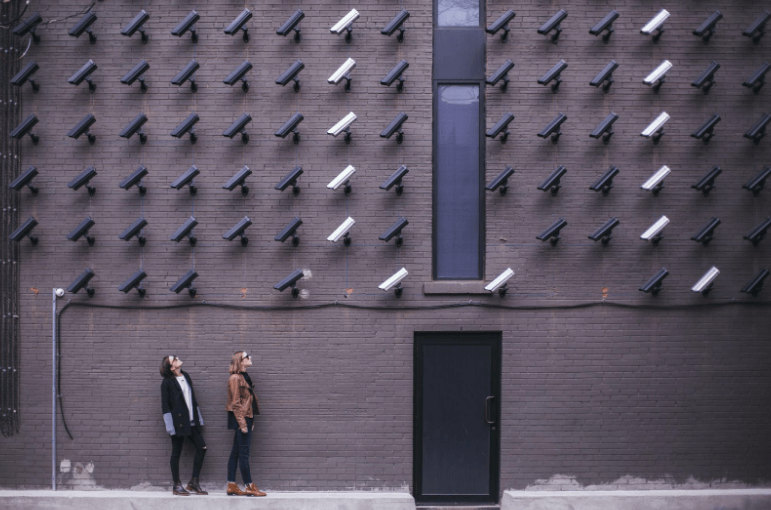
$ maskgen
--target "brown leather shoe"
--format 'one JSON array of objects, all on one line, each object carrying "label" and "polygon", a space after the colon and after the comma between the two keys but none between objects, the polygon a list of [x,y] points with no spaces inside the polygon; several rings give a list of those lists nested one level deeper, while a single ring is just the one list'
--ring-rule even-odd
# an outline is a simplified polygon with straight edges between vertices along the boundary
[{"label": "brown leather shoe", "polygon": [[173,494],[175,495],[186,496],[190,495],[190,491],[189,493],[182,485],[181,482],[175,482],[173,486]]},{"label": "brown leather shoe", "polygon": [[266,493],[261,491],[256,487],[254,483],[250,483],[252,484],[247,484],[245,488],[245,495],[250,496],[266,496]]},{"label": "brown leather shoe", "polygon": [[227,490],[226,492],[228,496],[243,496],[247,494],[239,488],[238,484],[233,482],[229,482],[227,486]]},{"label": "brown leather shoe", "polygon": [[186,490],[193,494],[202,495],[208,495],[208,492],[205,491],[200,487],[198,477],[192,477],[186,488]]}]

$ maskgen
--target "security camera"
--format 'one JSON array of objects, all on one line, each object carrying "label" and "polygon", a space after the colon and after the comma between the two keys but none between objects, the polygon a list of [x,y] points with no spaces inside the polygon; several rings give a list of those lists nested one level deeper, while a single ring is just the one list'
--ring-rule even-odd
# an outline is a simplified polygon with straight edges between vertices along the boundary
[{"label": "security camera", "polygon": [[195,196],[197,192],[197,188],[193,185],[193,180],[200,172],[197,166],[193,165],[169,185],[172,188],[178,190],[182,189],[185,185],[189,186],[190,195]]},{"label": "security camera", "polygon": [[691,136],[697,139],[701,139],[707,145],[711,139],[714,135],[714,130],[715,126],[721,119],[720,115],[714,113],[711,117],[706,120],[696,131],[691,134]]},{"label": "security camera", "polygon": [[91,114],[87,114],[78,124],[69,131],[67,136],[74,139],[78,139],[81,135],[86,134],[90,144],[93,145],[96,139],[95,135],[91,134],[89,131],[89,129],[96,121],[95,117]]},{"label": "security camera", "polygon": [[190,81],[190,87],[192,92],[195,93],[198,87],[195,80],[194,73],[200,68],[200,64],[194,59],[192,59],[171,81],[172,84],[179,86],[183,85],[185,81]]},{"label": "security camera", "polygon": [[141,196],[144,196],[146,192],[146,187],[141,185],[141,181],[148,173],[148,169],[144,165],[140,165],[137,169],[119,183],[119,187],[125,190],[128,190],[132,187],[136,185],[138,189]]},{"label": "security camera", "polygon": [[768,72],[771,67],[768,62],[763,62],[759,68],[749,77],[742,83],[744,87],[751,88],[756,95],[759,94],[760,90],[765,83],[765,76]]},{"label": "security camera", "polygon": [[670,221],[666,216],[661,216],[661,218],[648,228],[639,238],[645,241],[649,241],[654,245],[652,246],[657,246],[659,242],[663,237],[661,233]]},{"label": "security camera", "polygon": [[85,32],[89,35],[90,44],[96,44],[97,38],[93,33],[90,27],[97,20],[97,16],[93,11],[89,11],[68,31],[69,35],[78,38]]},{"label": "security camera", "polygon": [[139,134],[141,144],[146,144],[147,137],[144,133],[142,127],[146,123],[148,119],[144,113],[139,113],[119,134],[119,136],[124,138],[129,139],[135,134]]},{"label": "security camera", "polygon": [[351,190],[350,179],[357,170],[352,165],[348,165],[345,169],[336,176],[327,186],[328,189],[337,190],[341,185],[345,184],[345,193],[346,195],[350,194]]},{"label": "security camera", "polygon": [[501,41],[506,41],[510,29],[508,24],[517,15],[514,11],[510,9],[503,14],[492,24],[485,29],[486,32],[494,36],[499,30],[503,29],[503,33],[501,35]]},{"label": "security camera", "polygon": [[386,127],[380,134],[380,137],[388,139],[395,133],[397,133],[396,139],[398,144],[401,144],[403,140],[403,133],[402,126],[404,122],[408,119],[408,115],[404,112],[400,112]]},{"label": "security camera", "polygon": [[485,136],[494,139],[500,134],[500,140],[502,144],[505,143],[509,135],[508,126],[514,119],[515,117],[512,113],[508,112],[509,113],[504,114],[500,120],[487,131]]},{"label": "security camera", "polygon": [[702,38],[702,39],[706,44],[710,39],[714,33],[716,25],[719,20],[723,18],[722,13],[717,9],[713,14],[708,17],[699,27],[692,32],[694,36],[695,35]]},{"label": "security camera", "polygon": [[136,236],[138,240],[140,246],[144,246],[146,242],[146,238],[140,234],[142,230],[148,223],[144,217],[141,216],[136,220],[119,235],[119,238],[123,240],[128,242],[132,237]]},{"label": "security camera", "polygon": [[190,140],[192,144],[196,144],[197,137],[194,132],[194,126],[199,120],[199,116],[195,113],[191,113],[188,117],[179,124],[170,134],[172,136],[176,138],[180,138],[189,132],[190,136]]},{"label": "security camera", "polygon": [[712,217],[705,226],[700,229],[695,235],[691,237],[691,240],[699,242],[706,247],[714,237],[714,230],[721,224],[721,220],[715,217]]},{"label": "security camera", "polygon": [[397,247],[401,247],[403,243],[403,239],[401,233],[402,229],[408,225],[409,223],[407,219],[403,217],[400,217],[378,238],[383,241],[388,242],[396,235],[396,241],[395,243]]},{"label": "security camera", "polygon": [[507,268],[506,270],[499,275],[487,285],[483,288],[487,291],[493,293],[497,291],[500,297],[503,297],[506,293],[508,289],[508,280],[512,278],[515,273],[511,268]]},{"label": "security camera", "polygon": [[655,119],[641,132],[641,136],[652,139],[654,144],[658,144],[659,140],[664,133],[663,128],[666,122],[669,120],[670,116],[664,111]]},{"label": "security camera", "polygon": [[671,171],[669,167],[664,165],[657,171],[647,180],[640,186],[641,189],[652,192],[654,196],[657,196],[663,187],[663,183],[664,179],[668,176]]},{"label": "security camera", "polygon": [[407,60],[401,60],[390,72],[380,81],[381,85],[390,86],[394,81],[398,80],[398,83],[396,87],[397,90],[400,94],[403,90],[405,78],[403,76],[404,71],[410,66]]},{"label": "security camera", "polygon": [[557,13],[553,15],[550,19],[537,30],[538,33],[542,35],[548,35],[553,29],[555,32],[551,37],[552,42],[556,44],[562,30],[560,25],[563,20],[567,17],[567,12],[561,8]]},{"label": "security camera", "polygon": [[645,35],[652,35],[652,39],[654,43],[658,42],[664,30],[663,28],[663,24],[671,14],[663,8],[641,29],[641,33]]},{"label": "security camera", "polygon": [[10,134],[10,136],[20,141],[25,135],[29,135],[34,145],[37,145],[39,141],[39,137],[31,132],[32,128],[38,123],[38,118],[33,114],[31,114],[23,120]]},{"label": "security camera", "polygon": [[299,132],[297,127],[302,120],[304,119],[303,115],[298,112],[293,115],[275,132],[275,136],[279,137],[283,139],[291,133],[293,133],[293,140],[295,144],[298,144],[300,140]]},{"label": "security camera", "polygon": [[95,294],[95,289],[88,287],[88,284],[95,274],[90,268],[86,268],[66,289],[66,291],[76,295],[80,290],[85,288],[87,293],[88,297],[93,297]]},{"label": "security camera", "polygon": [[295,166],[288,174],[284,176],[274,188],[275,189],[280,191],[284,191],[287,187],[291,185],[295,196],[299,195],[300,189],[297,183],[299,176],[303,174],[302,166]]},{"label": "security camera", "polygon": [[493,192],[498,188],[501,196],[505,195],[508,189],[508,178],[514,174],[514,170],[511,166],[506,166],[490,183],[486,185],[486,190]]},{"label": "security camera", "polygon": [[765,166],[760,172],[745,183],[742,187],[753,193],[753,196],[758,196],[760,192],[764,187],[765,182],[771,174],[771,166]]},{"label": "security camera", "polygon": [[34,217],[31,216],[15,230],[11,233],[10,237],[11,241],[20,242],[26,237],[28,237],[33,245],[37,245],[38,241],[38,238],[31,235],[32,230],[37,226],[38,222]]},{"label": "security camera", "polygon": [[301,87],[300,82],[297,76],[301,70],[305,67],[303,62],[299,59],[294,63],[283,73],[276,79],[275,83],[284,86],[288,83],[293,80],[294,82],[293,88],[295,92],[299,92]]},{"label": "security camera", "polygon": [[290,237],[292,238],[292,246],[298,246],[300,241],[299,237],[296,233],[297,229],[303,224],[302,220],[298,217],[295,217],[275,236],[274,240],[283,243]]},{"label": "security camera", "polygon": [[721,272],[713,265],[694,285],[690,290],[694,292],[701,293],[703,296],[707,296],[712,289],[714,281]]},{"label": "security camera", "polygon": [[767,230],[771,227],[771,217],[768,217],[755,227],[747,234],[743,238],[751,242],[756,248],[760,242],[765,238]]},{"label": "security camera", "polygon": [[751,25],[743,32],[743,35],[752,38],[754,44],[758,44],[764,33],[765,26],[769,19],[771,19],[771,13],[766,9],[759,17],[755,19]]},{"label": "security camera", "polygon": [[177,294],[179,294],[183,289],[188,289],[188,293],[191,298],[196,297],[197,289],[192,286],[194,280],[198,277],[198,273],[195,270],[191,269],[184,274],[169,290]]},{"label": "security camera", "polygon": [[509,71],[514,68],[515,64],[508,58],[498,69],[493,75],[486,79],[486,84],[493,86],[495,86],[499,81],[504,80],[500,87],[502,92],[506,92],[509,83],[508,74]]},{"label": "security camera", "polygon": [[192,42],[195,44],[198,40],[198,35],[196,29],[192,26],[200,19],[200,15],[194,10],[192,10],[171,32],[172,35],[179,37],[183,36],[187,31],[190,31],[192,35]]},{"label": "security camera", "polygon": [[542,191],[551,191],[552,196],[556,196],[561,186],[560,181],[561,178],[567,171],[566,167],[560,165],[536,188]]},{"label": "security camera", "polygon": [[249,190],[245,183],[247,177],[252,174],[251,169],[246,165],[241,169],[225,183],[221,188],[231,191],[237,186],[240,186],[242,195],[245,196],[248,194]]},{"label": "security camera", "polygon": [[690,84],[695,87],[699,88],[703,91],[705,95],[708,94],[711,87],[715,84],[714,77],[715,72],[721,67],[719,63],[714,61]]},{"label": "security camera", "polygon": [[143,59],[137,64],[126,74],[121,78],[120,82],[129,86],[135,82],[133,81],[139,80],[140,84],[140,89],[142,93],[146,93],[148,87],[143,76],[150,67],[148,62]]},{"label": "security camera", "polygon": [[621,171],[615,166],[611,166],[589,189],[596,192],[601,190],[603,196],[607,196],[613,187],[612,182],[613,178]]},{"label": "security camera", "polygon": [[619,64],[615,60],[611,60],[595,78],[591,80],[590,85],[596,87],[602,86],[603,91],[607,93],[614,82],[612,75],[615,70]]},{"label": "security camera", "polygon": [[400,165],[398,169],[380,186],[380,190],[381,189],[388,191],[393,187],[396,186],[396,194],[401,197],[404,187],[402,181],[403,177],[409,172],[408,168],[404,165]]},{"label": "security camera", "polygon": [[88,216],[72,231],[68,234],[67,239],[76,243],[81,237],[85,236],[89,246],[94,246],[95,242],[95,237],[88,235],[89,230],[96,222],[89,216]]},{"label": "security camera", "polygon": [[665,60],[643,79],[643,83],[650,86],[655,93],[658,93],[665,80],[665,75],[672,67],[671,61]]},{"label": "security camera", "polygon": [[612,238],[611,234],[613,229],[620,224],[619,219],[613,217],[604,224],[592,234],[588,238],[596,242],[601,241],[603,246],[607,246]]},{"label": "security camera", "polygon": [[666,278],[670,273],[664,268],[662,268],[649,280],[642,286],[639,290],[643,292],[648,293],[655,297],[660,292],[664,278]]},{"label": "security camera", "polygon": [[127,294],[136,287],[140,298],[144,298],[146,294],[146,290],[141,285],[142,280],[148,275],[141,269],[137,271],[122,284],[119,286],[118,290]]},{"label": "security camera", "polygon": [[551,140],[553,144],[557,143],[562,133],[561,130],[561,125],[567,120],[567,116],[560,112],[547,126],[540,131],[537,135],[542,138],[547,138],[551,136]]},{"label": "security camera", "polygon": [[403,267],[393,275],[386,280],[377,287],[386,292],[395,289],[395,295],[398,299],[401,297],[403,290],[401,286],[401,281],[408,276],[408,271]]},{"label": "security camera", "polygon": [[346,133],[345,138],[346,144],[349,144],[351,139],[350,125],[358,118],[353,112],[351,112],[345,116],[331,128],[326,133],[336,138],[340,133],[344,132]]},{"label": "security camera", "polygon": [[81,187],[85,185],[87,189],[90,196],[94,195],[96,191],[95,187],[88,186],[88,184],[91,179],[97,175],[97,173],[94,166],[88,166],[76,177],[68,183],[68,187],[74,190],[77,190]]},{"label": "security camera", "polygon": [[716,178],[722,173],[722,169],[718,166],[714,166],[710,171],[695,184],[690,187],[702,192],[705,197],[708,196],[710,191],[715,187],[714,183]]},{"label": "security camera", "polygon": [[223,136],[227,137],[231,139],[237,134],[240,133],[241,135],[241,139],[243,144],[247,144],[249,140],[249,136],[245,128],[248,123],[253,119],[248,113],[244,113],[232,123],[230,127],[223,132]]},{"label": "security camera", "polygon": [[15,86],[21,87],[25,82],[29,82],[31,84],[33,92],[38,92],[40,87],[31,77],[39,68],[39,65],[34,61],[29,61],[11,80],[11,84]]},{"label": "security camera", "polygon": [[193,216],[191,216],[178,228],[170,238],[170,241],[179,242],[187,236],[191,246],[195,246],[197,242],[197,238],[192,234],[192,230],[198,225],[197,219]]},{"label": "security camera", "polygon": [[601,136],[606,146],[614,132],[612,128],[613,123],[620,117],[612,111],[608,115],[593,131],[589,136],[598,140]]},{"label": "security camera", "polygon": [[562,81],[560,76],[562,71],[568,67],[568,64],[563,60],[561,60],[554,66],[545,74],[539,79],[538,78],[537,82],[542,85],[548,85],[551,81],[555,82],[551,87],[553,93],[556,93]]},{"label": "security camera", "polygon": [[242,38],[244,42],[248,42],[250,38],[248,33],[248,29],[244,26],[253,16],[252,12],[247,9],[244,9],[224,30],[225,34],[233,36],[240,30],[242,30],[243,34]]},{"label": "security camera", "polygon": [[771,122],[771,116],[767,113],[763,113],[758,121],[743,135],[744,137],[753,140],[754,145],[759,145],[761,139],[765,136],[766,130],[767,125]]},{"label": "security camera", "polygon": [[16,191],[20,191],[25,186],[29,188],[33,196],[37,195],[38,191],[39,191],[37,187],[31,185],[31,182],[38,173],[37,167],[33,166],[29,166],[21,175],[12,181],[9,185],[10,188]]},{"label": "security camera", "polygon": [[756,297],[763,287],[763,282],[771,273],[768,269],[761,269],[740,291],[744,293],[750,294],[754,297]]},{"label": "security camera", "polygon": [[300,289],[297,289],[296,286],[297,282],[304,277],[303,270],[297,269],[291,273],[286,277],[276,284],[273,288],[281,292],[288,288],[292,288],[291,292],[292,296],[296,298],[300,294]]},{"label": "security camera", "polygon": [[246,73],[253,68],[252,64],[247,60],[243,62],[225,78],[223,82],[228,85],[233,86],[237,81],[242,80],[242,88],[243,92],[247,92],[249,90],[249,86],[247,81],[245,77]]},{"label": "security camera", "polygon": [[410,13],[406,9],[402,9],[381,31],[381,34],[388,36],[390,36],[397,30],[399,30],[399,34],[397,36],[397,42],[403,42],[404,38],[404,34],[405,30],[403,26],[404,22],[410,17]]},{"label": "security camera", "polygon": [[615,20],[619,17],[619,13],[615,10],[611,10],[604,18],[593,27],[589,31],[590,34],[596,36],[600,35],[602,32],[607,31],[603,36],[603,42],[608,43],[611,35],[614,31],[612,25]]},{"label": "security camera", "polygon": [[346,79],[346,83],[343,89],[347,92],[350,92],[351,86],[351,78],[349,74],[356,66],[356,63],[353,59],[349,58],[327,79],[328,83],[336,85],[339,84],[342,79]]},{"label": "security camera", "polygon": [[297,10],[276,30],[276,34],[286,37],[293,29],[295,33],[294,40],[297,43],[299,43],[301,39],[300,29],[297,26],[304,17],[305,15],[302,10]]},{"label": "security camera", "polygon": [[336,243],[342,239],[345,246],[349,246],[351,243],[351,238],[349,232],[352,227],[355,223],[355,219],[348,217],[338,228],[331,234],[328,236],[327,240],[331,242]]},{"label": "security camera", "polygon": [[535,238],[543,242],[549,240],[551,245],[555,247],[560,238],[560,231],[568,224],[564,218],[560,218],[553,223],[553,224]]},{"label": "security camera", "polygon": [[141,26],[149,19],[149,15],[143,8],[121,31],[122,35],[130,37],[139,30],[143,44],[147,44],[149,37]]},{"label": "security camera", "polygon": [[234,226],[230,229],[223,235],[223,239],[231,241],[237,236],[239,236],[241,240],[241,245],[245,247],[248,243],[248,239],[245,235],[245,230],[252,224],[252,220],[245,216]]},{"label": "security camera", "polygon": [[360,15],[356,9],[352,9],[342,18],[334,25],[330,28],[330,32],[339,35],[344,31],[346,32],[345,38],[346,42],[350,42],[352,37],[352,24]]},{"label": "security camera", "polygon": [[35,32],[38,25],[43,21],[41,16],[37,11],[17,25],[12,29],[12,33],[17,36],[22,37],[28,33],[30,33],[35,44],[39,44],[41,38]]}]

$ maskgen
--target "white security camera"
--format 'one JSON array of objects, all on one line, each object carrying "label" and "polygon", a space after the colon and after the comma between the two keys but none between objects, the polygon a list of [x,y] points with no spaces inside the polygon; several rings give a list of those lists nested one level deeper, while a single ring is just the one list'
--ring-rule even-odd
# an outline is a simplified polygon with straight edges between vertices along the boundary
[{"label": "white security camera", "polygon": [[393,275],[386,280],[377,287],[384,291],[388,291],[395,288],[395,293],[396,297],[401,297],[402,291],[401,285],[401,281],[408,276],[408,271],[403,267]]},{"label": "white security camera", "polygon": [[711,291],[713,282],[720,273],[720,271],[714,265],[703,275],[691,289],[691,291],[701,293],[705,296]]},{"label": "white security camera", "polygon": [[664,165],[646,181],[641,185],[641,189],[652,192],[654,196],[657,196],[660,191],[663,187],[663,181],[666,176],[668,176],[671,171],[668,166]]},{"label": "white security camera", "polygon": [[327,238],[327,240],[335,243],[344,238],[344,245],[349,247],[351,240],[349,234],[350,230],[355,223],[355,219],[349,217]]},{"label": "white security camera", "polygon": [[333,190],[337,190],[342,184],[346,184],[345,190],[348,195],[351,187],[348,181],[355,172],[357,170],[352,165],[348,165],[345,169],[332,180],[326,187]]},{"label": "white security camera", "polygon": [[503,297],[508,289],[507,281],[514,276],[514,272],[511,268],[507,268],[506,270],[499,275],[491,282],[486,286],[485,285],[485,290],[492,293],[498,291],[499,295]]},{"label": "white security camera", "polygon": [[663,215],[663,216],[647,229],[640,237],[642,239],[646,241],[651,241],[654,246],[656,246],[662,237],[660,232],[667,226],[670,221],[667,217]]},{"label": "white security camera", "polygon": [[55,291],[56,296],[60,298],[64,296],[65,292],[64,289],[60,288],[57,288]]}]

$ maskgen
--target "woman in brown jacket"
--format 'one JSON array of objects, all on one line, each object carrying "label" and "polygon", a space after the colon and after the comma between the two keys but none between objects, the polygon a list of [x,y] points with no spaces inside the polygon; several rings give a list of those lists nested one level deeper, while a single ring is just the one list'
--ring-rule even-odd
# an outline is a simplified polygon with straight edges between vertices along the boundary
[{"label": "woman in brown jacket", "polygon": [[[254,427],[253,419],[255,414],[259,414],[257,399],[254,394],[252,381],[246,371],[248,367],[252,365],[251,357],[244,351],[236,351],[232,357],[229,370],[230,375],[228,382],[228,399],[226,407],[228,414],[228,428],[235,430],[234,440],[228,463],[228,480],[227,495],[265,496],[266,494],[258,489],[252,481],[250,472],[249,459],[252,432]],[[236,470],[237,464],[240,469],[245,488],[243,492],[236,483]]]}]

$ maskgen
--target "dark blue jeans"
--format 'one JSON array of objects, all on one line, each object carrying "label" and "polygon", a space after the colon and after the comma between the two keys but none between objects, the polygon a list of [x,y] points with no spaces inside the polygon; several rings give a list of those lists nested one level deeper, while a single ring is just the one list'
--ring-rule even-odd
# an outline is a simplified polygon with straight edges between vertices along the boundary
[{"label": "dark blue jeans", "polygon": [[227,478],[229,482],[236,482],[236,472],[237,464],[240,469],[244,484],[251,484],[252,482],[250,471],[249,459],[252,431],[253,418],[246,418],[247,428],[247,433],[243,433],[240,429],[235,430],[234,440],[228,462],[228,474]]}]

